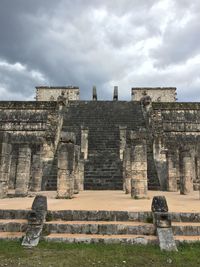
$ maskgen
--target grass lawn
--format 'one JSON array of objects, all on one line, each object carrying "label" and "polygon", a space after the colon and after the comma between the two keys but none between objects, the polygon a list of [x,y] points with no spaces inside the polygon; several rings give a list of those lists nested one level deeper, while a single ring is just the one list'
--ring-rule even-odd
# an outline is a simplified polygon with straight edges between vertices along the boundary
[{"label": "grass lawn", "polygon": [[75,244],[51,243],[41,242],[37,248],[31,249],[26,249],[21,246],[20,242],[10,241],[0,241],[0,266],[22,266],[26,267],[35,266],[46,266],[50,267],[53,266],[80,267],[99,266],[108,267],[132,267],[136,266],[147,267],[163,267],[167,266],[184,267],[200,267],[200,243],[198,243],[191,245],[184,244],[179,247],[179,252],[171,253],[161,252],[157,246],[124,245],[115,245]]}]

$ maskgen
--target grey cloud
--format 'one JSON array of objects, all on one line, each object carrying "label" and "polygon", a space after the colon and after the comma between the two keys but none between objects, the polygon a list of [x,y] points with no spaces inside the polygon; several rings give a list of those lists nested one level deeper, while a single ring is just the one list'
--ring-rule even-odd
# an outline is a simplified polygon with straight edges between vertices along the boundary
[{"label": "grey cloud", "polygon": [[[6,88],[8,98],[30,98],[35,86],[40,84],[59,85],[78,85],[81,89],[81,98],[86,99],[91,98],[91,89],[93,84],[97,85],[99,95],[101,99],[111,98],[114,85],[120,84],[120,94],[122,99],[130,99],[130,88],[135,85],[157,86],[172,85],[183,88],[187,85],[186,78],[182,76],[183,81],[177,77],[178,68],[170,72],[169,78],[163,75],[162,68],[176,64],[180,64],[193,57],[199,53],[197,31],[199,31],[198,12],[198,1],[193,1],[191,5],[188,0],[181,0],[172,6],[173,10],[178,14],[176,20],[177,25],[188,9],[193,18],[180,30],[173,21],[169,21],[163,33],[161,27],[164,14],[159,14],[159,6],[164,1],[150,0],[72,0],[62,0],[58,1],[52,0],[0,0],[0,58],[13,66],[17,61],[26,67],[26,71],[20,73],[14,70],[10,72],[4,68],[0,68],[0,88]],[[194,68],[187,77],[187,81],[191,81],[191,91],[197,93],[196,89],[199,85],[192,83],[194,75],[199,76]],[[138,74],[138,70],[142,69],[146,62],[151,61],[153,72]],[[151,39],[156,41],[160,39],[160,47],[153,44],[153,49],[149,43]],[[34,70],[41,74],[45,79],[30,76]],[[182,99],[187,95],[187,90],[181,89],[179,93],[184,95]]]},{"label": "grey cloud", "polygon": [[200,23],[199,18],[195,18],[186,25],[185,27],[181,28],[178,24],[178,22],[172,23],[169,26],[163,37],[162,44],[159,48],[154,50],[152,54],[156,61],[156,65],[159,67],[164,67],[168,65],[178,64],[184,62],[190,58],[200,53],[199,41]]}]

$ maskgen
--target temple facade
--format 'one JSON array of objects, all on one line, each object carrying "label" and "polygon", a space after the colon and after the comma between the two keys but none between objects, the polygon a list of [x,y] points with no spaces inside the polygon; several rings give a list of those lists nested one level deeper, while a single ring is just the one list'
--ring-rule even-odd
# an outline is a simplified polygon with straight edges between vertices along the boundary
[{"label": "temple facade", "polygon": [[79,87],[36,87],[36,101],[0,101],[0,198],[12,196],[27,196],[30,191],[34,192],[52,190],[57,192],[57,198],[71,198],[82,190],[123,190],[133,198],[142,198],[147,196],[148,190],[178,191],[182,194],[188,194],[194,190],[199,190],[200,166],[200,103],[186,103],[176,102],[176,88],[131,88],[132,99],[128,101],[119,101],[118,96],[118,88],[114,87],[113,101],[99,101],[96,87],[93,88],[92,100],[86,101],[79,100]]}]

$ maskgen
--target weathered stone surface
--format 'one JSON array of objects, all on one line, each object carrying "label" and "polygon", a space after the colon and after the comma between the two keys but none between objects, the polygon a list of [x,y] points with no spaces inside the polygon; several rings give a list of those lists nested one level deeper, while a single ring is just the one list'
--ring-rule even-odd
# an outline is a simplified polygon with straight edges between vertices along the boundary
[{"label": "weathered stone surface", "polygon": [[157,232],[159,241],[159,243],[161,250],[170,251],[178,251],[176,246],[176,242],[175,244],[173,233],[171,228],[157,228]]},{"label": "weathered stone surface", "polygon": [[93,101],[97,101],[97,91],[96,86],[93,86],[93,93],[92,97]]},{"label": "weathered stone surface", "polygon": [[145,198],[147,195],[147,179],[142,179],[143,177],[142,175],[141,179],[131,179],[131,197],[134,199]]},{"label": "weathered stone surface", "polygon": [[152,204],[151,208],[152,212],[168,212],[168,207],[167,202],[165,196],[154,196],[153,201],[152,199]]},{"label": "weathered stone surface", "polygon": [[154,212],[153,216],[154,218],[154,225],[155,223],[156,227],[163,228],[167,228],[171,227],[171,217],[169,213],[167,212]]},{"label": "weathered stone surface", "polygon": [[31,157],[31,149],[30,149],[29,145],[25,144],[26,145],[22,145],[19,149],[18,161],[16,175],[16,182],[15,195],[18,196],[26,196],[28,193],[29,184],[30,176]]},{"label": "weathered stone surface", "polygon": [[192,168],[193,170],[192,158],[190,153],[191,152],[187,150],[183,150],[182,152],[181,150],[181,168],[180,185],[180,193],[184,195],[188,194],[193,191],[193,183]]},{"label": "weathered stone surface", "polygon": [[[129,167],[122,168],[122,161],[126,135],[126,144],[129,148],[131,142],[143,139],[145,134],[141,133],[141,128],[145,128],[148,136],[146,147],[147,159],[146,163],[137,151],[141,150],[139,144],[135,142],[135,151],[132,160],[136,164],[131,175],[145,176],[143,171],[147,170],[149,189],[159,189],[173,191],[177,191],[180,183],[181,194],[187,194],[193,190],[193,185],[198,191],[200,179],[199,163],[200,147],[200,107],[199,103],[185,103],[165,102],[171,101],[175,94],[175,88],[133,88],[133,92],[138,101],[149,96],[152,100],[150,108],[144,107],[144,103],[133,101],[79,101],[79,89],[75,87],[39,87],[38,90],[51,102],[33,101],[7,101],[0,102],[0,133],[7,133],[11,136],[10,144],[13,148],[10,154],[11,160],[11,165],[5,163],[7,156],[1,156],[0,163],[1,168],[7,167],[9,171],[0,172],[0,176],[10,177],[0,185],[1,195],[5,196],[8,188],[18,191],[20,186],[15,183],[19,179],[16,173],[18,157],[18,149],[25,144],[29,145],[32,152],[30,166],[31,172],[29,176],[31,190],[36,191],[40,190],[40,180],[42,174],[42,190],[57,190],[57,148],[61,131],[65,134],[72,132],[76,134],[76,141],[71,142],[80,146],[85,158],[84,167],[84,189],[122,189],[122,183],[130,194],[130,179],[125,186],[125,171],[128,180],[130,177]],[[42,145],[41,162],[42,168],[36,167],[36,145]],[[56,98],[52,93],[59,97],[64,89],[65,104],[58,103]],[[181,148],[189,149],[191,156],[186,158],[181,156]],[[25,161],[21,160],[21,166],[27,174]],[[87,131],[81,135],[81,127]],[[132,130],[131,136],[125,134],[125,127],[128,134]],[[141,174],[137,173],[140,168]],[[16,194],[21,195],[22,191]]]},{"label": "weathered stone surface", "polygon": [[32,210],[39,211],[47,211],[47,197],[42,195],[37,195],[34,200],[32,206]]},{"label": "weathered stone surface", "polygon": [[0,198],[3,198],[7,196],[8,190],[9,178],[10,172],[10,168],[11,156],[10,158],[11,152],[11,145],[9,139],[10,136],[6,133],[0,133]]},{"label": "weathered stone surface", "polygon": [[75,171],[75,146],[73,143],[69,142],[63,142],[59,144],[58,153],[58,161],[57,182],[57,197],[60,198],[72,198],[74,193],[74,189]]},{"label": "weathered stone surface", "polygon": [[38,245],[40,238],[41,232],[42,234],[43,225],[45,221],[47,212],[47,200],[46,196],[39,195],[35,197],[35,198],[32,205],[32,211],[29,212],[28,217],[28,224],[25,237],[24,237],[22,242],[22,246],[30,247],[34,247]]},{"label": "weathered stone surface", "polygon": [[87,160],[88,156],[88,135],[89,129],[86,127],[82,126],[81,129],[81,153],[85,154],[84,155],[84,159]]},{"label": "weathered stone surface", "polygon": [[118,86],[114,86],[113,99],[115,101],[119,100],[118,99]]}]

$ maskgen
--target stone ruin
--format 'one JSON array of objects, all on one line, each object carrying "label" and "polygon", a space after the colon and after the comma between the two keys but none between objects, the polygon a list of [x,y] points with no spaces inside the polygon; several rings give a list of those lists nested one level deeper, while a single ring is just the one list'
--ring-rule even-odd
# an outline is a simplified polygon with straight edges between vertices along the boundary
[{"label": "stone ruin", "polygon": [[0,198],[12,196],[27,196],[30,191],[34,192],[51,190],[57,191],[57,198],[71,198],[82,190],[123,190],[134,199],[146,197],[148,190],[176,191],[180,190],[180,194],[188,194],[194,190],[199,190],[200,168],[200,103],[186,103],[176,102],[176,88],[132,88],[132,101],[119,101],[118,96],[118,87],[114,87],[113,101],[99,101],[97,95],[97,88],[93,87],[92,101],[79,100],[79,87],[37,87],[36,101],[0,101]]}]

